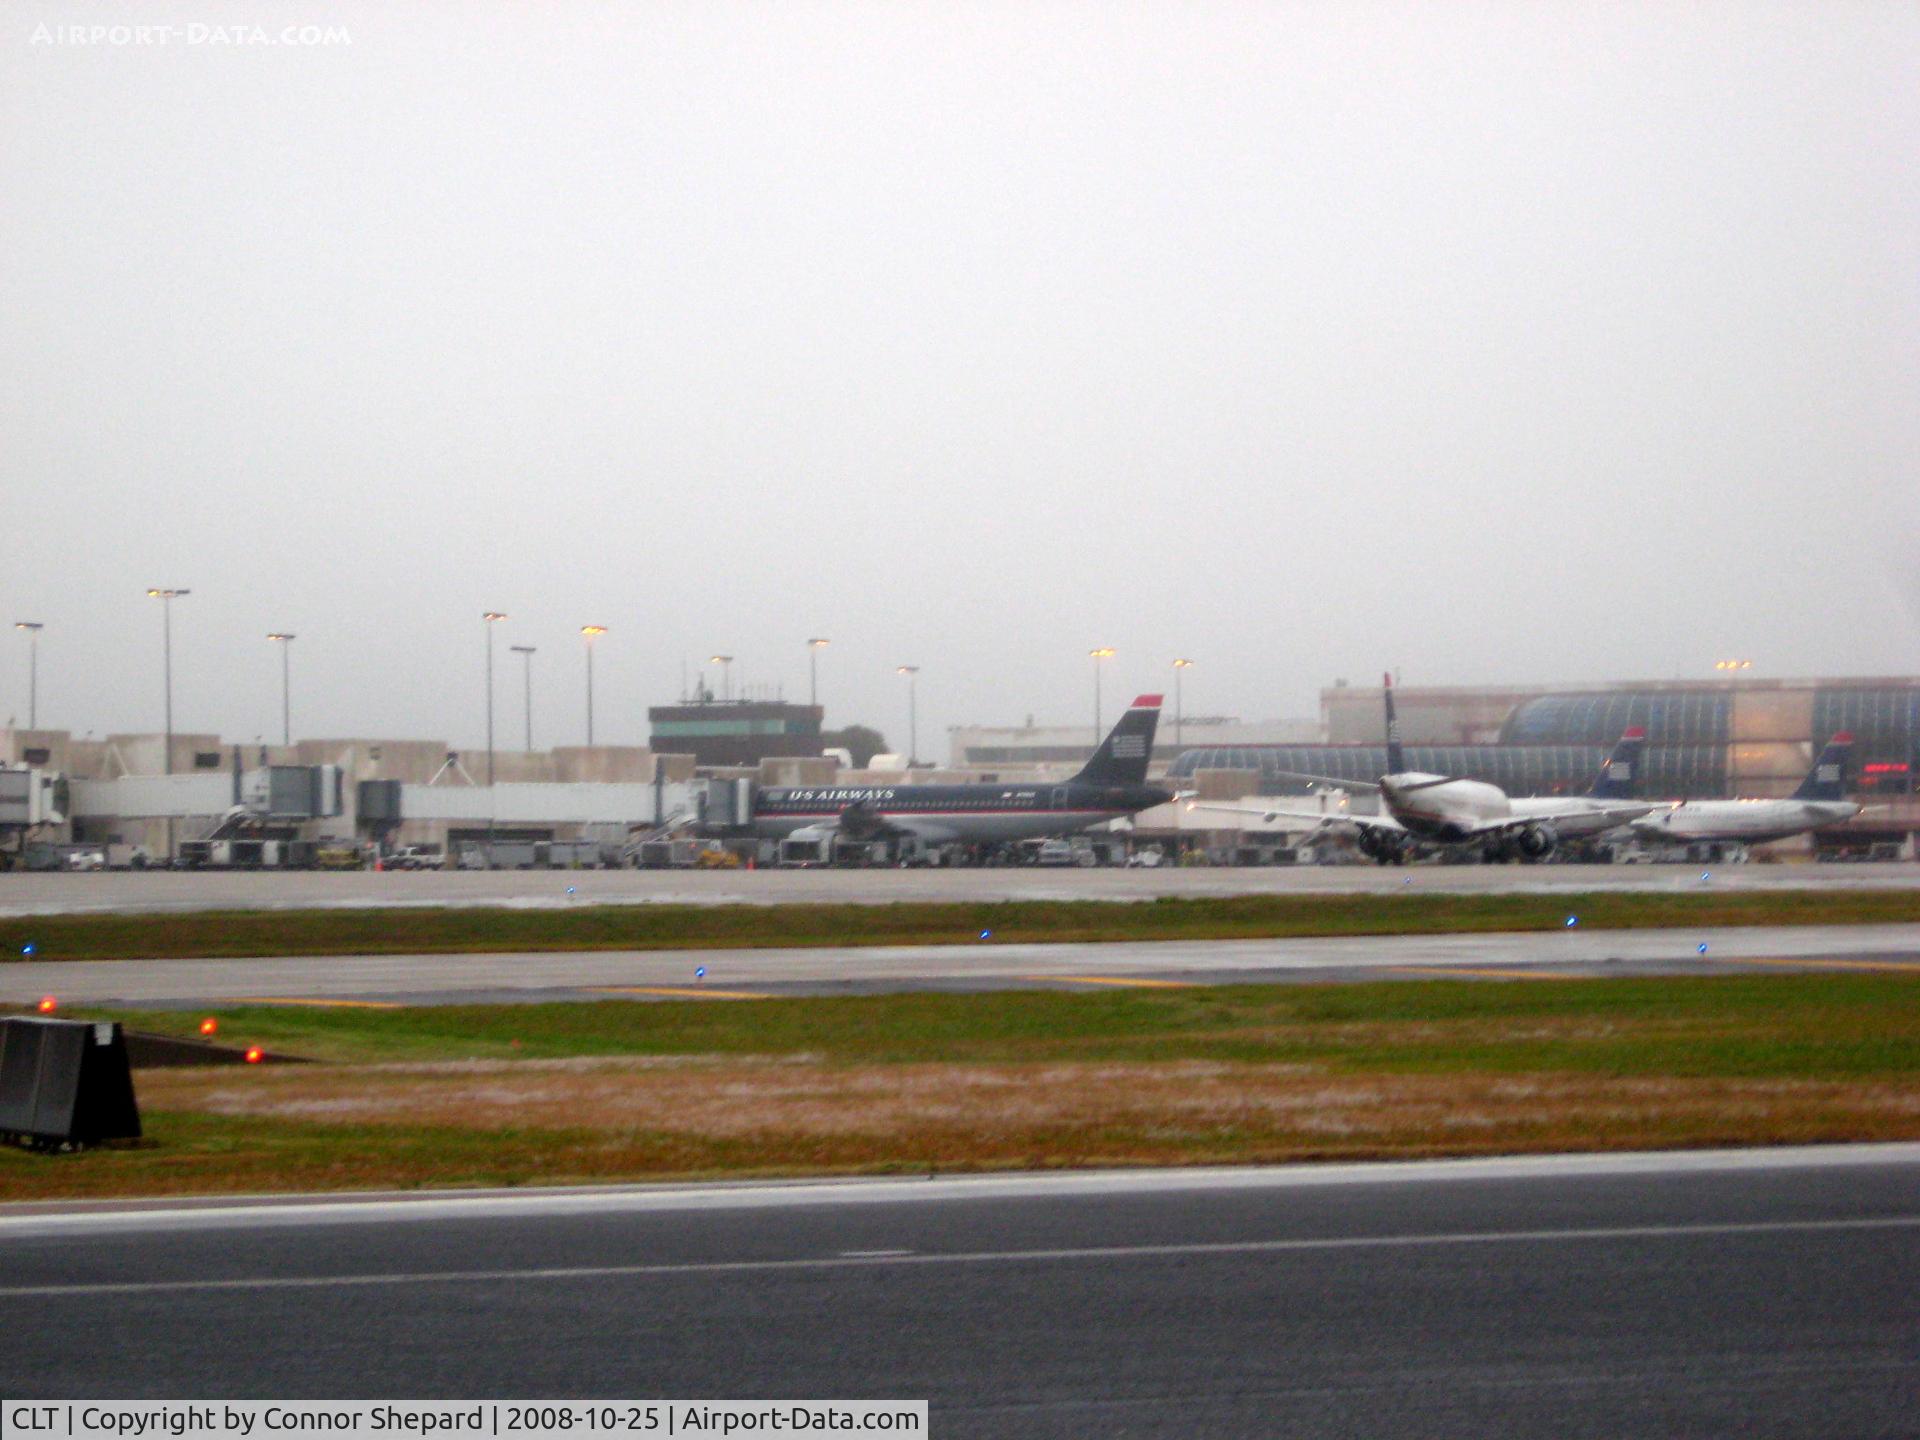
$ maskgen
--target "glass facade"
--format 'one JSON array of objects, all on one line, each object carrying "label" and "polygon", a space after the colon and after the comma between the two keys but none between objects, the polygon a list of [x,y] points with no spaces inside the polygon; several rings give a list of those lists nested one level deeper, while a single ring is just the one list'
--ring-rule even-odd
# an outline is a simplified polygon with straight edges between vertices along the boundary
[{"label": "glass facade", "polygon": [[1920,688],[1818,690],[1814,698],[1814,734],[1808,738],[1822,742],[1837,731],[1851,731],[1860,745],[1869,750],[1880,747],[1899,751],[1903,757],[1920,733]]},{"label": "glass facade", "polygon": [[[1515,796],[1546,796],[1583,793],[1591,784],[1619,732],[1603,745],[1552,745],[1406,746],[1406,762],[1412,770],[1487,781]],[[1305,794],[1311,784],[1292,777],[1298,773],[1338,779],[1373,782],[1386,770],[1385,746],[1330,746],[1282,745],[1260,747],[1221,747],[1190,750],[1178,757],[1168,770],[1170,780],[1189,780],[1198,769],[1236,769],[1260,772],[1259,794]],[[1652,798],[1718,798],[1728,795],[1724,746],[1648,746],[1639,793]]]},{"label": "glass facade", "polygon": [[801,735],[817,735],[818,727],[803,720],[772,718],[740,719],[656,720],[652,723],[652,735],[668,739],[695,736]]},{"label": "glass facade", "polygon": [[1541,696],[1518,704],[1501,729],[1502,745],[1612,745],[1629,726],[1644,727],[1650,747],[1724,745],[1730,740],[1733,696],[1727,691],[1617,691]]},{"label": "glass facade", "polygon": [[1727,774],[1727,747],[1710,745],[1686,745],[1656,746],[1650,744],[1643,757],[1641,783],[1635,787],[1635,796],[1654,799],[1699,799],[1732,798],[1734,791]]},{"label": "glass facade", "polygon": [[1850,731],[1856,736],[1854,762],[1863,792],[1902,795],[1913,793],[1915,775],[1920,772],[1920,687],[1821,689],[1814,693],[1812,741],[1821,743],[1838,731]]},{"label": "glass facade", "polygon": [[703,699],[677,705],[648,708],[653,750],[693,755],[699,766],[752,766],[771,758],[806,758],[819,756],[821,709],[778,701]]}]

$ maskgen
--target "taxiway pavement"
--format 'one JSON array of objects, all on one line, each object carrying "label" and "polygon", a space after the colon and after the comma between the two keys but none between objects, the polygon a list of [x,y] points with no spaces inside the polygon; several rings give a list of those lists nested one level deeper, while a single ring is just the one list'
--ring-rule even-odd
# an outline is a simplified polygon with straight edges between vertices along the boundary
[{"label": "taxiway pavement", "polygon": [[1708,873],[1714,887],[1727,890],[1911,888],[1920,884],[1920,863],[1826,864],[1803,862],[1700,867],[1675,865],[1335,866],[1220,868],[1026,868],[889,870],[366,872],[128,872],[0,874],[0,915],[102,912],[498,905],[539,908],[592,904],[696,904],[863,903],[1028,900],[1147,900],[1162,896],[1223,897],[1277,893],[1364,893],[1415,890],[1451,893],[1541,893],[1591,891],[1670,893],[1697,890]]},{"label": "taxiway pavement", "polygon": [[256,1002],[370,1004],[527,1003],[563,1000],[738,999],[772,995],[1061,987],[1076,988],[1460,977],[1506,979],[1829,968],[1920,974],[1920,924],[1624,930],[1567,930],[1449,935],[1004,945],[977,941],[946,946],[508,953],[17,962],[0,965],[0,1003],[30,1004],[49,994],[64,1004],[207,1005]]}]

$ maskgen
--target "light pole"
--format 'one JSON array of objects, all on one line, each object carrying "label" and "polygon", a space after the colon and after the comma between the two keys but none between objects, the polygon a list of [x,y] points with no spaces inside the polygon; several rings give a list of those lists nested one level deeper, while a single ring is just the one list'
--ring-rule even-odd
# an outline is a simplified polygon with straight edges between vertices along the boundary
[{"label": "light pole", "polygon": [[297,637],[291,632],[271,632],[265,637],[270,641],[279,643],[282,656],[283,684],[283,745],[290,747],[290,644]]},{"label": "light pole", "polygon": [[15,621],[16,630],[26,632],[29,638],[30,656],[30,695],[29,730],[37,729],[37,642],[38,634],[44,627],[42,622]]},{"label": "light pole", "polygon": [[710,657],[710,662],[721,665],[723,672],[722,700],[730,699],[730,667],[734,657],[730,655],[716,654]]},{"label": "light pole", "polygon": [[528,753],[532,753],[531,708],[531,658],[536,652],[537,647],[524,645],[515,645],[510,647],[513,653],[520,653],[524,658],[524,702],[525,724],[525,748]]},{"label": "light pole", "polygon": [[1102,738],[1101,721],[1101,661],[1113,657],[1116,652],[1112,647],[1099,647],[1089,652],[1093,662],[1094,678],[1094,744],[1097,748]]},{"label": "light pole", "polygon": [[593,655],[595,638],[607,633],[607,626],[589,624],[581,627],[586,653],[586,743],[591,748],[594,743]]},{"label": "light pole", "polygon": [[163,773],[171,774],[173,770],[172,759],[171,658],[171,634],[170,617],[172,600],[191,594],[190,590],[183,588],[166,588],[150,587],[147,591],[148,597],[160,599],[163,603],[163,669],[165,708],[165,730],[166,748]]},{"label": "light pole", "polygon": [[1183,714],[1182,689],[1181,681],[1184,669],[1192,666],[1194,662],[1190,659],[1179,658],[1172,661],[1176,680],[1176,710],[1175,741],[1176,749],[1180,746]]},{"label": "light pole", "polygon": [[817,653],[831,642],[826,638],[816,637],[808,639],[807,643],[809,650],[809,675],[810,681],[809,706],[818,708],[817,689]]},{"label": "light pole", "polygon": [[920,667],[916,665],[897,666],[897,673],[907,677],[909,684],[910,741],[907,767],[912,768],[916,764],[917,750],[917,676]]},{"label": "light pole", "polygon": [[[163,604],[165,731],[163,773],[169,775],[173,774],[173,735],[171,697],[171,634],[170,617],[172,600],[191,594],[189,589],[150,587],[147,592],[149,598],[159,598]],[[173,861],[175,852],[175,829],[173,816],[169,815],[166,820],[166,845],[169,864]]]},{"label": "light pole", "polygon": [[490,799],[494,780],[494,723],[493,708],[494,698],[493,657],[494,653],[493,634],[494,625],[509,618],[505,613],[489,610],[482,613],[487,635],[486,660],[486,725],[487,747],[487,776]]}]

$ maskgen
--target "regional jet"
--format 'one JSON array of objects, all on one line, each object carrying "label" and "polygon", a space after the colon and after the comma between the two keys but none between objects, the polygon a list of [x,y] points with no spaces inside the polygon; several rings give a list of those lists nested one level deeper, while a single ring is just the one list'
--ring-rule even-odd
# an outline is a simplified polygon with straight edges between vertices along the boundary
[{"label": "regional jet", "polygon": [[1541,859],[1550,854],[1562,838],[1591,836],[1648,814],[1651,804],[1622,800],[1645,742],[1643,730],[1627,730],[1585,797],[1511,799],[1502,788],[1487,782],[1407,770],[1389,674],[1383,678],[1389,772],[1374,783],[1305,775],[1299,777],[1335,787],[1373,789],[1379,793],[1386,812],[1378,815],[1329,814],[1280,806],[1231,806],[1194,802],[1189,809],[1231,809],[1272,820],[1294,817],[1315,822],[1315,828],[1347,824],[1357,829],[1360,850],[1379,864],[1404,863],[1415,842],[1439,845],[1478,844],[1488,861],[1514,858]]},{"label": "regional jet", "polygon": [[1727,841],[1757,843],[1785,838],[1849,820],[1861,813],[1863,807],[1844,797],[1854,735],[1842,730],[1831,737],[1792,796],[1786,798],[1683,801],[1652,812],[1631,822],[1630,828],[1637,838],[1654,842]]},{"label": "regional jet", "polygon": [[1058,784],[993,784],[789,787],[760,790],[754,800],[752,823],[755,834],[771,838],[861,841],[896,838],[916,840],[924,844],[991,844],[1067,834],[1174,800],[1172,792],[1145,782],[1163,696],[1151,694],[1137,697],[1087,763],[1073,778]]}]

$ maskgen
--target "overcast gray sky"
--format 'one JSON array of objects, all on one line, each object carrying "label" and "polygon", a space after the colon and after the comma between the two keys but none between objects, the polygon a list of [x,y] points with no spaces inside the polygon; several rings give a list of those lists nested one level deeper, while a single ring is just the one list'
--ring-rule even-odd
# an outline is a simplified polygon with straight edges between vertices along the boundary
[{"label": "overcast gray sky", "polygon": [[[1920,671],[1920,7],[1911,3],[1115,4],[241,4],[12,4],[0,30],[0,619],[41,619],[41,721],[79,731],[159,728],[160,616],[146,585],[191,586],[175,613],[176,724],[242,738],[278,732],[278,661],[263,632],[293,630],[298,733],[482,737],[483,608],[499,608],[501,740],[519,739],[518,643],[538,645],[536,743],[581,740],[580,623],[611,626],[598,657],[600,739],[643,742],[645,706],[674,696],[682,667],[730,651],[737,678],[805,697],[807,636],[833,637],[820,669],[830,722],[867,721],[904,742],[903,663],[920,664],[922,750],[950,723],[1089,720],[1091,647],[1109,645],[1107,711],[1190,655],[1189,713],[1310,714],[1320,685],[1399,666],[1409,684],[1698,676],[1728,654],[1775,675]],[[26,718],[24,642],[0,663],[0,713]],[[165,39],[74,36],[73,25],[180,26]],[[287,25],[341,27],[348,38],[278,44]]]}]

